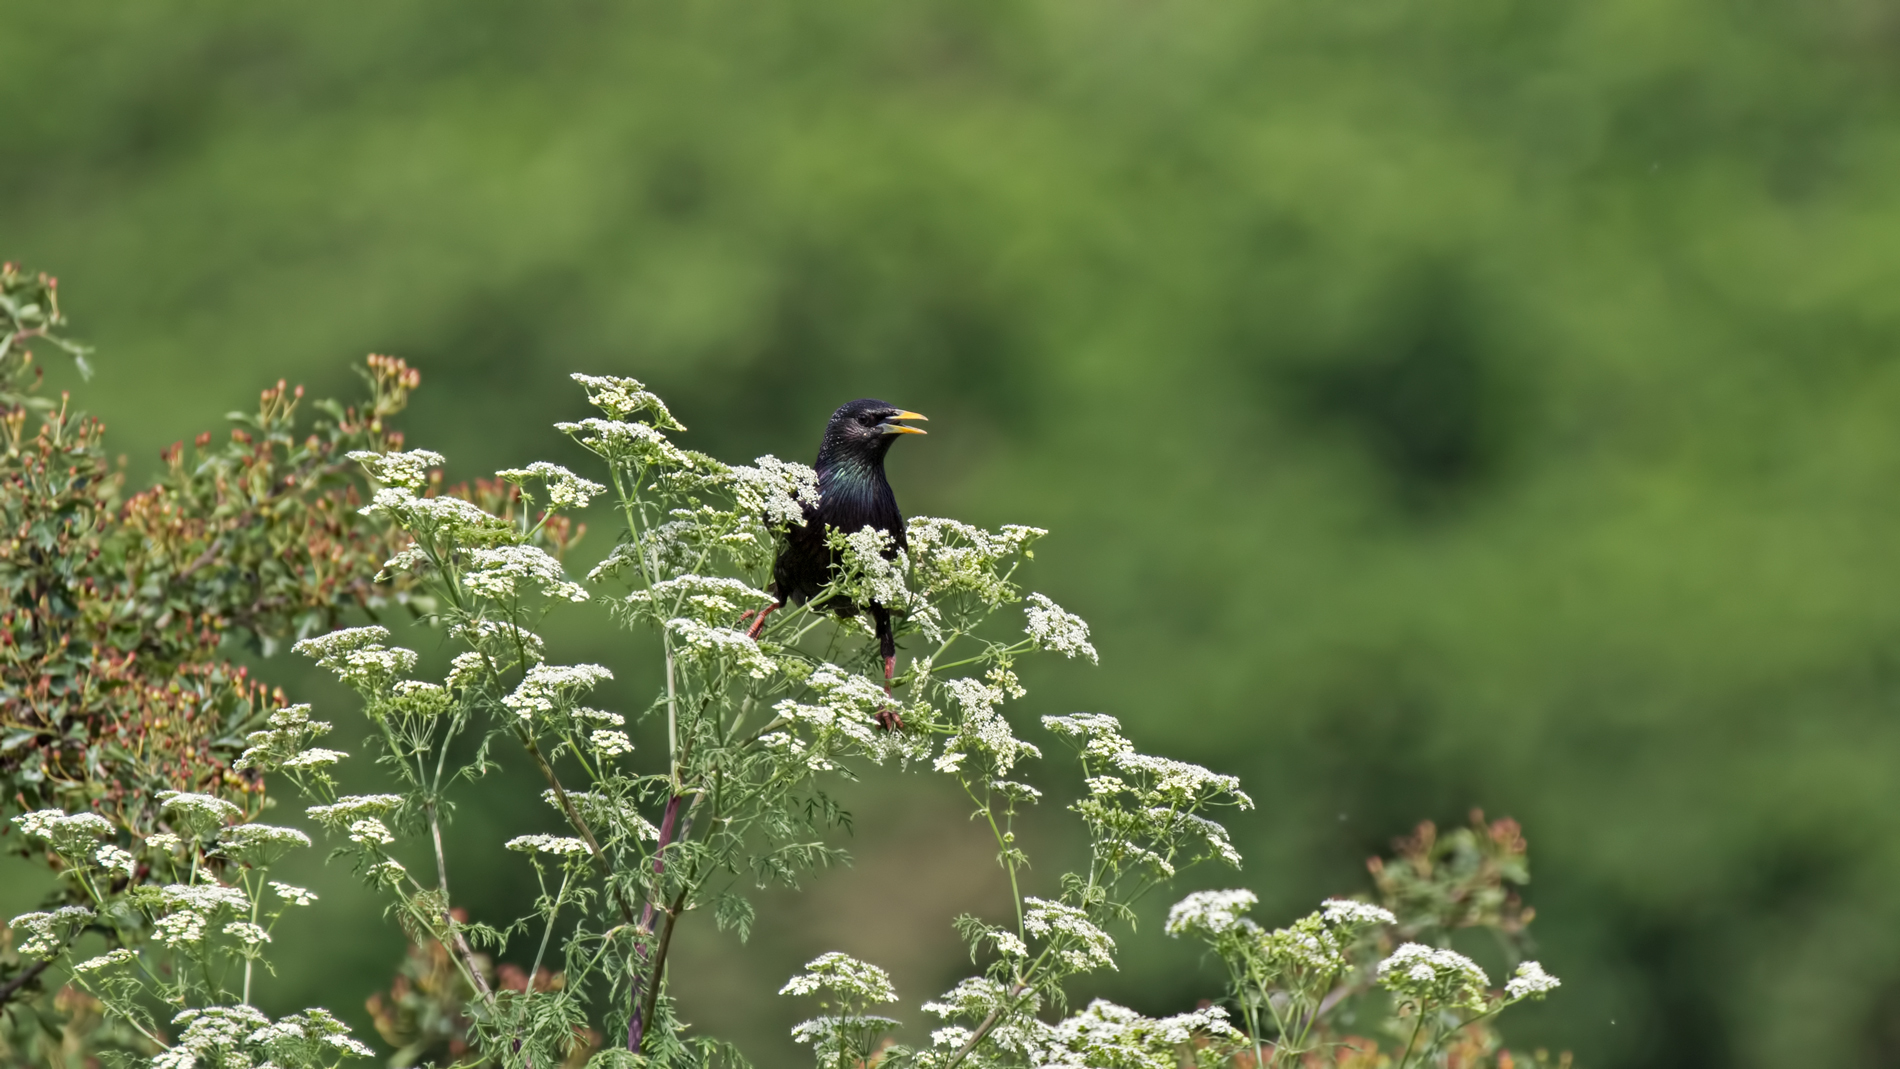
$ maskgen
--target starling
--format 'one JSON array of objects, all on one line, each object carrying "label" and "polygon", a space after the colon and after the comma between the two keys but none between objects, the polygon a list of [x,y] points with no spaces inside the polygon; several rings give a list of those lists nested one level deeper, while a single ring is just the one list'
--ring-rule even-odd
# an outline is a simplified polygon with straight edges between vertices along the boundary
[{"label": "starling", "polygon": [[[840,555],[826,544],[826,531],[831,527],[850,534],[869,526],[889,533],[893,541],[891,553],[907,547],[904,520],[884,471],[884,457],[898,435],[927,433],[896,421],[927,418],[874,399],[860,399],[841,406],[830,416],[815,464],[819,487],[819,505],[805,508],[805,525],[789,529],[787,540],[776,558],[770,591],[778,601],[760,613],[750,628],[755,637],[769,614],[786,603],[803,604],[829,584]],[[895,643],[890,609],[875,603],[862,607],[840,597],[818,606],[841,616],[854,616],[862,608],[872,613],[885,673],[887,694],[895,663]],[[879,716],[887,728],[902,727],[895,714],[887,711]]]}]

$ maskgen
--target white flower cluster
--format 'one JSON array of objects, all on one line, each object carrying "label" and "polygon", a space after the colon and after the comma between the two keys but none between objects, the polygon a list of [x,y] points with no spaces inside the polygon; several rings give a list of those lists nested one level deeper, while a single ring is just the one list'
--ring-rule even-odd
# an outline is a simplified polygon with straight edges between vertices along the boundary
[{"label": "white flower cluster", "polygon": [[231,858],[253,865],[265,865],[274,861],[292,848],[309,847],[312,842],[305,833],[297,829],[257,823],[230,826],[220,833],[220,851]]},{"label": "white flower cluster", "polygon": [[1227,1020],[1224,1008],[1213,1006],[1166,1018],[1154,1019],[1098,998],[1084,1010],[1047,1029],[1035,1063],[1039,1069],[1092,1069],[1103,1066],[1131,1069],[1177,1069],[1181,1048],[1199,1036],[1237,1042],[1242,1036]]},{"label": "white flower cluster", "polygon": [[827,992],[842,999],[874,1004],[895,1002],[897,996],[887,972],[879,967],[838,952],[828,952],[806,963],[806,972],[792,978],[779,990],[781,995],[810,995]]},{"label": "white flower cluster", "polygon": [[19,953],[25,956],[49,960],[58,954],[67,940],[82,926],[94,916],[93,910],[79,906],[66,906],[50,912],[31,912],[14,917],[9,923],[9,927],[23,931],[30,937],[18,947]]},{"label": "white flower cluster", "polygon": [[351,822],[348,829],[350,841],[361,845],[380,846],[394,842],[394,837],[381,820],[373,817],[364,817]]},{"label": "white flower cluster", "polygon": [[330,671],[346,684],[362,692],[371,693],[383,690],[415,666],[416,654],[410,650],[385,646],[391,634],[382,626],[366,626],[339,630],[295,643],[292,651],[312,658],[323,668]]},{"label": "white flower cluster", "polygon": [[1082,909],[1059,902],[1025,895],[1024,929],[1031,935],[1051,941],[1055,945],[1058,955],[1070,969],[1079,972],[1105,967],[1116,968],[1113,956],[1115,945],[1112,937],[1090,921]]},{"label": "white flower cluster", "polygon": [[1067,612],[1041,593],[1031,593],[1025,611],[1027,619],[1025,632],[1038,648],[1060,653],[1070,658],[1081,656],[1093,663],[1099,663],[1098,653],[1088,640],[1089,630],[1087,623],[1079,617]]},{"label": "white flower cluster", "polygon": [[156,794],[161,808],[174,821],[198,838],[208,838],[228,822],[242,816],[242,809],[230,801],[204,793],[165,790]]},{"label": "white flower cluster", "polygon": [[906,552],[895,548],[895,541],[890,533],[867,525],[857,531],[832,536],[842,547],[842,566],[847,573],[855,573],[857,591],[861,598],[897,610],[909,610],[925,604],[908,589],[905,577],[909,564]]},{"label": "white flower cluster", "polygon": [[1119,721],[1109,715],[1080,713],[1042,718],[1045,728],[1081,743],[1090,795],[1073,806],[1098,832],[1098,845],[1126,859],[1145,863],[1163,875],[1172,875],[1173,865],[1148,845],[1135,841],[1134,836],[1173,849],[1193,842],[1201,853],[1237,867],[1241,861],[1223,825],[1198,815],[1196,810],[1216,804],[1252,808],[1251,799],[1239,789],[1237,777],[1213,773],[1201,766],[1139,753],[1120,733]]},{"label": "white flower cluster", "polygon": [[542,834],[516,836],[504,844],[506,849],[527,853],[541,853],[559,856],[585,856],[591,852],[583,840],[573,837],[564,837]]},{"label": "white flower cluster", "polygon": [[526,545],[505,545],[493,548],[468,550],[468,569],[462,580],[470,590],[492,599],[510,601],[522,595],[530,586],[551,597],[578,603],[590,599],[587,591],[567,578],[559,562],[540,548]]},{"label": "white flower cluster", "polygon": [[711,625],[686,617],[677,617],[666,622],[666,628],[682,642],[681,654],[687,657],[730,657],[736,667],[755,679],[764,679],[775,670],[775,663],[761,652],[756,642],[743,631]]},{"label": "white flower cluster", "polygon": [[662,432],[647,424],[595,418],[555,424],[556,429],[568,434],[599,455],[611,460],[630,458],[645,464],[659,464],[670,467],[686,466],[689,462],[687,455],[665,437]]},{"label": "white flower cluster", "polygon": [[974,755],[984,760],[986,771],[998,777],[1007,775],[1018,760],[1042,756],[1038,748],[1017,738],[1007,720],[995,709],[1007,696],[1006,688],[965,677],[943,681],[940,688],[955,704],[960,714],[956,722],[956,732],[946,743],[934,766],[940,772],[955,773],[960,771],[965,760]]},{"label": "white flower cluster", "polygon": [[306,809],[306,814],[333,831],[340,831],[353,822],[364,817],[387,814],[399,808],[403,801],[402,796],[391,794],[345,796],[328,805],[311,806]]},{"label": "white flower cluster", "polygon": [[267,931],[260,926],[251,922],[237,921],[226,924],[223,931],[247,948],[255,949],[272,940]]},{"label": "white flower cluster", "polygon": [[497,474],[500,478],[520,485],[533,477],[542,479],[547,489],[549,504],[553,509],[585,508],[593,498],[606,490],[605,486],[580,477],[563,467],[547,462],[534,462],[525,468],[501,470]]},{"label": "white flower cluster", "polygon": [[132,854],[113,844],[107,844],[100,847],[94,854],[94,861],[109,873],[114,871],[122,873],[126,878],[134,877],[136,870],[136,861]]},{"label": "white flower cluster", "polygon": [[613,677],[609,670],[597,665],[587,664],[564,666],[538,664],[530,668],[513,692],[502,699],[502,704],[524,720],[531,719],[536,713],[553,713],[559,705],[570,702],[579,693]]},{"label": "white flower cluster", "polygon": [[730,483],[737,508],[767,527],[804,526],[807,509],[816,509],[819,504],[819,486],[815,470],[801,463],[782,461],[771,455],[757,457],[753,466],[733,466],[729,472]]},{"label": "white flower cluster", "polygon": [[1547,973],[1537,961],[1525,961],[1518,965],[1512,978],[1506,981],[1505,993],[1512,1002],[1529,998],[1540,999],[1561,985],[1559,979]]},{"label": "white flower cluster", "polygon": [[348,459],[363,465],[379,482],[413,491],[419,491],[427,484],[429,469],[441,467],[447,462],[442,455],[428,450],[417,450],[381,454],[371,451],[359,450],[345,454]]},{"label": "white flower cluster", "polygon": [[637,590],[623,598],[623,604],[631,614],[655,619],[689,615],[701,620],[731,620],[743,610],[761,608],[775,602],[774,597],[737,579],[689,574],[684,574],[654,583],[649,589]]},{"label": "white flower cluster", "polygon": [[117,948],[102,955],[88,959],[73,966],[74,971],[78,973],[90,973],[109,967],[134,961],[136,956],[131,950],[124,948]]},{"label": "white flower cluster", "polygon": [[[1052,1026],[1036,1019],[1037,1000],[1027,992],[1008,1005],[1003,985],[988,978],[968,978],[938,1000],[926,1003],[922,1009],[947,1019],[986,1020],[995,1012],[997,1018],[984,1044],[1012,1055],[1005,1064],[1026,1064],[1042,1069],[1178,1069],[1182,1048],[1191,1043],[1236,1044],[1244,1038],[1228,1021],[1225,1009],[1215,1006],[1156,1020],[1104,1000],[1094,1000],[1086,1009]],[[965,1026],[952,1026],[932,1031],[932,1049],[918,1064],[932,1067],[968,1042],[973,1032]],[[980,1056],[977,1065],[1002,1064]]]},{"label": "white flower cluster", "polygon": [[103,817],[90,811],[69,815],[59,809],[43,809],[12,818],[24,834],[31,838],[46,840],[56,853],[69,858],[83,858],[95,848],[99,838],[114,835],[114,827]]},{"label": "white flower cluster", "polygon": [[1485,1009],[1489,979],[1480,967],[1470,959],[1454,951],[1415,943],[1406,943],[1377,966],[1377,981],[1380,986],[1422,1006],[1441,1006],[1481,1011]]},{"label": "white flower cluster", "polygon": [[299,906],[307,906],[313,903],[318,897],[315,893],[304,888],[277,881],[269,881],[269,886],[281,897],[291,904]]},{"label": "white flower cluster", "polygon": [[386,515],[404,530],[427,534],[448,534],[454,538],[478,533],[490,534],[508,530],[506,524],[471,502],[457,497],[416,497],[405,487],[385,487],[375,492],[370,503],[357,511],[366,516]]},{"label": "white flower cluster", "polygon": [[402,680],[395,683],[382,706],[389,711],[421,716],[435,716],[447,711],[452,702],[452,697],[443,685],[417,680]]},{"label": "white flower cluster", "polygon": [[272,1023],[266,1015],[247,1005],[185,1010],[173,1018],[173,1023],[186,1026],[175,1044],[152,1059],[150,1069],[202,1069],[256,1065],[259,1069],[278,1064],[287,1066],[330,1065],[338,1056],[371,1057],[374,1051],[348,1034],[348,1027],[324,1009],[309,1009]]},{"label": "white flower cluster", "polygon": [[616,757],[632,752],[634,746],[625,731],[606,729],[598,729],[591,732],[588,737],[590,745],[602,755],[609,758]]},{"label": "white flower cluster", "polygon": [[[300,704],[279,709],[270,716],[266,729],[247,735],[248,747],[233,765],[240,770],[253,768],[266,772],[274,771],[304,753],[313,741],[332,730],[330,723],[311,720],[309,716],[310,705]],[[291,767],[318,767],[327,763],[319,759]],[[325,750],[316,752],[328,754],[339,752]]]},{"label": "white flower cluster", "polygon": [[[545,644],[539,636],[506,621],[481,620],[468,624],[454,626],[450,631],[451,636],[494,658],[504,666],[512,664],[521,657],[536,663],[545,659]],[[478,661],[464,661],[477,655],[465,653],[458,656],[448,682],[453,687],[462,687],[486,671]]]},{"label": "white flower cluster", "polygon": [[453,658],[445,682],[447,688],[453,690],[466,690],[480,682],[487,674],[487,662],[482,653],[471,650],[458,654]]},{"label": "white flower cluster", "polygon": [[1321,915],[1325,922],[1334,926],[1347,929],[1396,924],[1398,920],[1393,913],[1385,908],[1355,900],[1334,898],[1323,900]]},{"label": "white flower cluster", "polygon": [[1240,789],[1238,777],[1214,773],[1200,765],[1139,753],[1119,732],[1119,721],[1105,714],[1075,714],[1043,717],[1044,726],[1057,734],[1086,740],[1084,756],[1092,762],[1100,762],[1138,780],[1141,786],[1125,788],[1139,792],[1151,804],[1170,805],[1183,809],[1209,804],[1234,804],[1243,809],[1253,808],[1251,799]]},{"label": "white flower cluster", "polygon": [[646,389],[640,381],[629,377],[601,376],[574,373],[570,377],[586,389],[588,402],[617,419],[622,419],[645,412],[656,426],[673,430],[685,430],[684,426],[675,419],[660,398]]},{"label": "white flower cluster", "polygon": [[1248,889],[1204,891],[1192,893],[1171,908],[1164,930],[1169,936],[1196,935],[1207,937],[1217,937],[1231,930],[1253,924],[1243,915],[1259,902],[1257,896]]},{"label": "white flower cluster", "polygon": [[1044,529],[1010,524],[993,533],[955,520],[918,516],[907,522],[907,540],[913,575],[920,591],[929,596],[967,592],[992,608],[1017,596],[1002,566],[1013,557],[1026,552],[1029,545],[1047,533]]},{"label": "white flower cluster", "polygon": [[172,884],[164,887],[160,893],[161,908],[167,911],[157,919],[155,926],[161,941],[174,948],[200,942],[213,918],[222,908],[241,915],[250,909],[250,900],[243,890],[214,883],[189,885]]}]

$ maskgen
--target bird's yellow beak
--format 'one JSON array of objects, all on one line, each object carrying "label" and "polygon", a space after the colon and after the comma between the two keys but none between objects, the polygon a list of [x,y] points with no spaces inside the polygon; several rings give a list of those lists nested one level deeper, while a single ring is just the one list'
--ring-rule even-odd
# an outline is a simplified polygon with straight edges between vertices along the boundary
[{"label": "bird's yellow beak", "polygon": [[928,420],[922,414],[910,411],[902,411],[886,419],[881,428],[888,434],[928,434],[923,429],[902,425],[894,422],[900,420]]}]

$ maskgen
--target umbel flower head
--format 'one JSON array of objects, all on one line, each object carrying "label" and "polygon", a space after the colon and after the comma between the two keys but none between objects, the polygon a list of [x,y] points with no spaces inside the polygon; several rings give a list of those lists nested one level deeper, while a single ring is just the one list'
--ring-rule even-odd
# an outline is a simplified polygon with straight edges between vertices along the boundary
[{"label": "umbel flower head", "polygon": [[805,967],[806,972],[792,978],[780,990],[780,995],[820,995],[828,993],[839,999],[864,1004],[878,1004],[894,1002],[897,996],[886,971],[877,966],[838,952],[828,952],[808,962]]},{"label": "umbel flower head", "polygon": [[1452,950],[1432,947],[1417,943],[1406,943],[1377,966],[1378,985],[1423,1007],[1448,1007],[1480,1011],[1486,1008],[1486,993],[1489,986],[1488,977],[1476,963]]}]

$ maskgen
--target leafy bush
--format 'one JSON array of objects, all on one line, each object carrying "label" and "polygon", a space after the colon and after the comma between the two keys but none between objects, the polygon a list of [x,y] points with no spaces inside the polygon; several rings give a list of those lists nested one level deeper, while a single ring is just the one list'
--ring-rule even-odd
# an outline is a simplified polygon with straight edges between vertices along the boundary
[{"label": "leafy bush", "polygon": [[[1230,978],[1218,1001],[1155,1019],[1099,999],[1071,1012],[1071,993],[1117,961],[1114,928],[1189,865],[1240,865],[1219,814],[1253,805],[1235,777],[1139,750],[1113,716],[1044,716],[1042,745],[1020,737],[1002,709],[1025,696],[1016,665],[1040,653],[1095,660],[1087,623],[1023,584],[1041,529],[912,518],[904,549],[878,529],[826,532],[840,564],[816,598],[778,611],[765,587],[778,543],[818,499],[813,470],[768,456],[736,467],[676,446],[667,435],[682,428],[662,401],[632,379],[574,375],[602,416],[558,426],[598,459],[600,482],[541,461],[443,495],[439,453],[409,450],[382,424],[416,383],[401,362],[371,357],[371,402],[339,409],[300,443],[289,429],[298,394],[278,386],[219,450],[201,436],[192,465],[173,447],[162,484],[115,509],[96,424],[40,404],[40,435],[9,453],[20,536],[8,698],[22,837],[66,877],[62,899],[14,920],[25,979],[60,961],[77,991],[103,1005],[121,1052],[147,1051],[155,1069],[327,1066],[370,1051],[321,1008],[271,1021],[249,1003],[277,919],[315,896],[269,878],[270,865],[311,841],[303,830],[260,823],[262,776],[281,775],[310,797],[307,813],[401,920],[415,947],[395,990],[371,1004],[402,1065],[427,1057],[512,1066],[742,1064],[731,1044],[691,1034],[668,994],[668,965],[684,914],[703,909],[743,940],[754,916],[748,893],[842,859],[829,837],[847,816],[828,790],[868,762],[953,778],[992,837],[1013,914],[954,920],[979,970],[921,1008],[941,1022],[922,1048],[890,1042],[896,991],[878,966],[832,952],[813,960],[781,993],[816,999],[819,1013],[793,1032],[821,1065],[905,1068],[1513,1065],[1491,1025],[1500,1011],[1558,986],[1534,961],[1520,961],[1502,989],[1449,943],[1458,928],[1488,928],[1521,960],[1526,847],[1515,823],[1482,821],[1440,838],[1429,824],[1373,869],[1381,903],[1329,899],[1315,914],[1269,931],[1245,915],[1257,900],[1249,890],[1197,891],[1169,911],[1168,934],[1205,943]],[[499,845],[533,868],[541,893],[506,926],[472,921],[456,907],[442,830],[452,798],[516,752],[535,769],[568,834],[522,834]],[[331,725],[258,689],[218,654],[232,633],[265,645],[282,635],[361,696],[387,791],[342,795],[332,770],[349,755],[320,745]],[[665,683],[631,719],[664,729],[665,754],[636,752],[627,714],[586,704],[610,667],[551,661],[540,618],[601,595],[619,624],[650,639]],[[1049,743],[1074,751],[1088,862],[1031,894],[1016,821],[1044,792],[1022,778]],[[347,605],[371,609],[414,590],[409,602],[456,652],[440,681],[412,678],[419,658],[381,624],[333,629]],[[559,559],[580,531],[565,514],[608,499],[620,525],[613,551],[577,583]],[[886,606],[914,652],[888,684],[867,615],[832,616],[827,604]],[[118,740],[126,723],[172,731],[191,761],[153,762]],[[52,284],[19,282],[17,331],[55,325]],[[503,977],[487,957],[524,932],[534,943],[532,966]],[[153,713],[161,672],[214,682]],[[123,650],[129,684],[94,690],[95,666]],[[343,474],[359,462],[374,479],[366,504]],[[105,951],[75,962],[89,932],[105,936]]]}]

